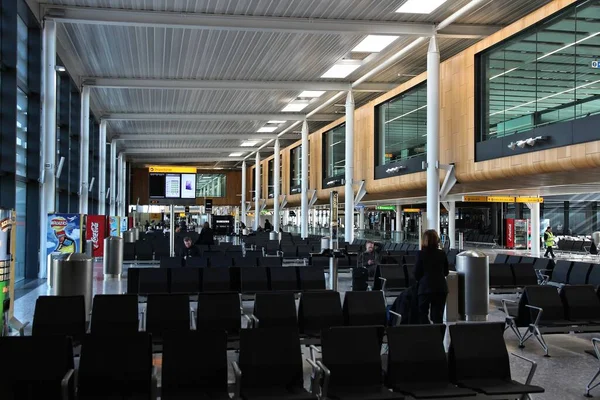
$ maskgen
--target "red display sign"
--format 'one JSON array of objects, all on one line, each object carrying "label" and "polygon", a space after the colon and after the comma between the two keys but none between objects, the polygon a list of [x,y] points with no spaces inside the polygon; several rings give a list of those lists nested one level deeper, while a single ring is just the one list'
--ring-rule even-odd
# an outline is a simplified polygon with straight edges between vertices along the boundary
[{"label": "red display sign", "polygon": [[506,223],[505,228],[505,239],[506,248],[512,249],[515,245],[514,235],[515,231],[515,224],[514,226],[515,220],[513,219],[506,219],[505,222]]},{"label": "red display sign", "polygon": [[102,257],[104,254],[104,239],[106,236],[106,216],[100,215],[87,215],[86,240],[91,240],[93,245],[93,249],[92,253],[93,257]]}]

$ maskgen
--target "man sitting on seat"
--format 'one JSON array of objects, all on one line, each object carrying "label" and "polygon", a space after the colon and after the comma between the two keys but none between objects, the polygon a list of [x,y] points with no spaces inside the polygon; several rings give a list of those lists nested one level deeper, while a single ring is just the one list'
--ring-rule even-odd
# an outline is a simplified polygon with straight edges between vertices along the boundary
[{"label": "man sitting on seat", "polygon": [[359,266],[366,268],[369,272],[369,276],[372,277],[375,275],[376,268],[380,261],[380,256],[379,252],[375,250],[375,245],[373,241],[367,241],[365,247],[365,252],[362,253],[359,262]]},{"label": "man sitting on seat", "polygon": [[192,257],[200,257],[200,252],[198,248],[192,244],[192,239],[189,237],[185,237],[184,240],[184,246],[180,249],[179,256],[185,259]]}]

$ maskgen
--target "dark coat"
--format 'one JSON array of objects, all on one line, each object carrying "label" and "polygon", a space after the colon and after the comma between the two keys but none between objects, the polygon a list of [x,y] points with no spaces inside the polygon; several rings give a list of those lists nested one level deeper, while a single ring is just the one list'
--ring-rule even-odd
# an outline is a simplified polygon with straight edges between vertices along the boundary
[{"label": "dark coat", "polygon": [[442,250],[436,249],[428,249],[419,251],[417,258],[415,269],[415,277],[419,285],[418,294],[433,293],[447,293],[448,289],[445,277],[449,274],[449,267],[446,254]]},{"label": "dark coat", "polygon": [[189,248],[186,248],[184,244],[180,249],[179,254],[179,256],[183,258],[192,257],[200,257],[201,255],[200,251],[197,247],[193,245]]},{"label": "dark coat", "polygon": [[200,245],[213,245],[214,243],[214,233],[212,229],[210,228],[203,228],[195,244]]}]

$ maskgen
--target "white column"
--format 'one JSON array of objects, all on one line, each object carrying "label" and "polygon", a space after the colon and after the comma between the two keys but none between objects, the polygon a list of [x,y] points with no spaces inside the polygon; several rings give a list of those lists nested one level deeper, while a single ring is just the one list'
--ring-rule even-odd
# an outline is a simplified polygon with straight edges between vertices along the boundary
[{"label": "white column", "polygon": [[106,120],[101,120],[99,130],[99,152],[98,191],[99,200],[98,213],[100,215],[106,215],[106,210],[105,206],[106,200],[106,155],[106,127],[107,123]]},{"label": "white column", "polygon": [[397,205],[396,208],[395,229],[396,232],[398,232],[397,238],[401,241],[402,224],[402,220],[403,212],[400,205]]},{"label": "white column", "polygon": [[86,86],[83,86],[81,94],[81,114],[80,121],[81,125],[80,130],[80,184],[79,211],[82,214],[88,214],[88,202],[89,156],[89,124],[90,114],[89,110],[90,98],[90,88]]},{"label": "white column", "polygon": [[124,165],[123,158],[123,153],[119,153],[117,160],[117,177],[118,181],[117,185],[118,191],[117,189],[118,195],[116,201],[117,206],[116,209],[118,216],[122,217],[126,216],[122,213],[122,209],[123,190],[124,186],[123,181],[124,181],[123,166]]},{"label": "white column", "polygon": [[455,229],[456,213],[456,204],[453,200],[448,203],[448,235],[450,242],[450,249],[457,249],[456,242],[456,233]]},{"label": "white column", "polygon": [[345,107],[346,116],[345,129],[345,209],[345,241],[351,243],[353,242],[354,236],[354,227],[353,223],[354,219],[354,194],[353,190],[354,154],[354,116],[355,106],[352,91],[348,91]]},{"label": "white column", "polygon": [[362,206],[359,210],[359,230],[364,230],[365,228],[365,208],[363,207]]},{"label": "white column", "polygon": [[246,162],[245,159],[242,163],[242,187],[241,192],[242,190],[241,197],[241,221],[245,226],[246,224],[246,200],[247,186],[246,179],[247,181],[246,172],[247,174],[246,167]]},{"label": "white column", "polygon": [[302,126],[301,153],[302,157],[301,170],[301,216],[300,214],[301,222],[301,238],[306,239],[308,236],[308,167],[308,148],[309,144],[308,137],[308,124],[305,119]]},{"label": "white column", "polygon": [[432,36],[430,40],[427,56],[427,229],[434,229],[439,233],[439,171],[436,164],[439,160],[439,74],[440,55],[437,44],[436,37]]},{"label": "white column", "polygon": [[533,257],[539,257],[540,255],[540,207],[540,203],[527,203],[527,205],[530,209],[531,219],[531,253]]},{"label": "white column", "polygon": [[115,207],[116,199],[116,195],[118,191],[116,183],[117,169],[116,139],[112,139],[111,143],[110,154],[110,204],[109,215],[113,216],[117,215]]},{"label": "white column", "polygon": [[39,274],[40,278],[46,278],[46,268],[47,214],[56,211],[56,178],[55,174],[56,162],[56,89],[57,82],[56,75],[56,22],[47,20],[44,22],[43,39],[43,102],[42,107],[43,121],[41,145],[42,149],[40,156],[42,176],[40,181],[41,185],[40,198],[40,239],[40,265]]},{"label": "white column", "polygon": [[257,150],[255,160],[255,213],[254,228],[255,232],[257,230],[260,223],[260,196],[261,192],[260,171],[261,166],[260,163],[260,154]]},{"label": "white column", "polygon": [[125,159],[123,155],[122,168],[122,184],[120,192],[121,192],[121,214],[124,218],[125,217],[127,213],[126,211],[127,207],[127,197],[126,195],[127,177],[126,173],[127,169],[127,164]]},{"label": "white column", "polygon": [[280,192],[280,183],[281,179],[280,172],[280,144],[279,139],[275,139],[274,158],[273,178],[274,188],[274,194],[273,198],[274,202],[273,212],[274,216],[273,227],[275,232],[279,233],[280,225],[280,206],[279,202]]}]

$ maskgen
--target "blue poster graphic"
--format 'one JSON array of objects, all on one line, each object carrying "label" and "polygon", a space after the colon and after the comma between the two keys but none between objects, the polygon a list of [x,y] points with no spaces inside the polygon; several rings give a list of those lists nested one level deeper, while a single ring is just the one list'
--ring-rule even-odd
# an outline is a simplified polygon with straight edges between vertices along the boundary
[{"label": "blue poster graphic", "polygon": [[80,214],[49,214],[47,220],[46,256],[54,252],[69,253],[81,252],[82,224],[82,219]]},{"label": "blue poster graphic", "polygon": [[121,231],[120,226],[120,218],[117,216],[109,216],[109,236],[116,236],[116,237],[120,236]]},{"label": "blue poster graphic", "polygon": [[128,230],[128,221],[127,217],[119,217],[120,221],[121,228],[120,233],[122,237],[122,233]]}]

